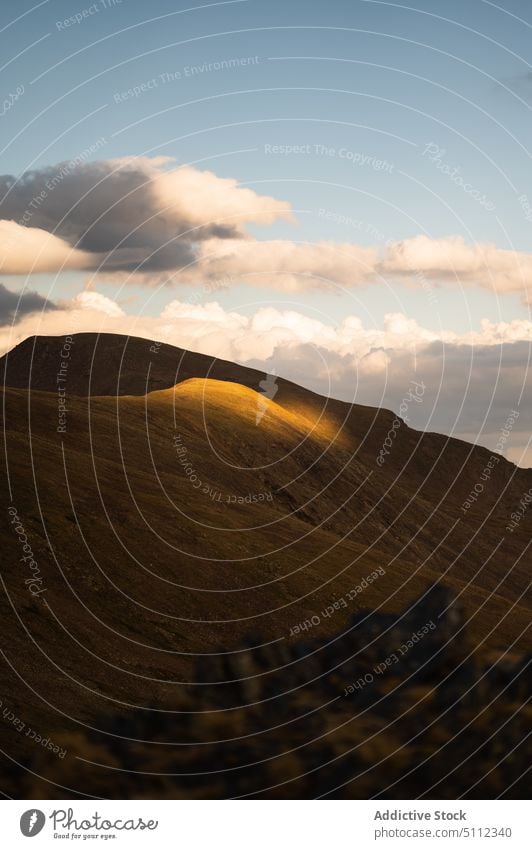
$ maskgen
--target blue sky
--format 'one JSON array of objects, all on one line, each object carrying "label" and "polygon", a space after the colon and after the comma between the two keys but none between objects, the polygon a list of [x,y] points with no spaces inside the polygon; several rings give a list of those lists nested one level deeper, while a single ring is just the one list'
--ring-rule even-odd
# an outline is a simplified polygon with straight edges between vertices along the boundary
[{"label": "blue sky", "polygon": [[[64,18],[90,8],[91,3],[51,0],[10,25],[10,21],[35,6],[32,2],[2,2],[3,86],[5,94],[24,84],[26,92],[2,120],[2,172],[13,173],[69,159],[101,136],[106,137],[105,158],[153,152],[175,157],[178,162],[194,162],[291,201],[296,209],[304,209],[300,229],[304,238],[352,239],[350,228],[324,222],[314,213],[322,207],[372,222],[388,238],[403,239],[425,228],[435,237],[457,232],[473,240],[493,240],[500,246],[527,250],[532,226],[524,217],[516,198],[530,190],[528,143],[532,103],[531,11],[528,3],[422,2],[423,13],[389,3],[359,2],[291,3],[250,1],[222,4],[183,4],[191,10],[176,14],[175,3],[155,0],[149,4],[128,0],[102,9],[67,29],[57,30]],[[337,157],[317,154],[282,156],[263,153],[267,144],[308,144],[347,149],[390,162],[394,171],[380,174]],[[483,210],[420,155],[429,141],[445,149],[445,162],[456,167],[496,205],[495,215]],[[258,57],[257,65],[184,77],[184,69],[236,57]],[[182,73],[182,78],[116,104],[113,95],[166,73]],[[371,236],[360,232],[358,240],[372,242]],[[286,235],[285,225],[277,225],[276,234]]]},{"label": "blue sky", "polygon": [[[249,222],[246,233],[259,240],[346,243],[378,248],[422,235],[433,242],[459,235],[467,245],[491,243],[499,249],[528,255],[532,230],[532,192],[529,142],[532,111],[532,10],[525,0],[450,2],[427,0],[412,5],[364,0],[332,0],[318,3],[251,0],[221,3],[184,3],[181,9],[169,0],[96,0],[3,1],[0,14],[1,69],[4,97],[18,94],[1,117],[2,174],[15,176],[74,158],[100,140],[99,147],[86,161],[131,156],[165,156],[226,178],[291,205],[295,221]],[[337,324],[350,315],[359,316],[367,327],[382,328],[386,314],[400,312],[429,330],[462,334],[479,329],[482,320],[513,322],[530,318],[525,291],[511,286],[509,292],[442,274],[431,276],[432,295],[413,285],[406,275],[391,274],[378,285],[298,289],[251,285],[245,277],[215,294],[222,308],[250,315],[266,304]],[[213,300],[212,293],[198,295],[195,281],[173,289],[136,280],[126,286],[108,274],[92,283],[98,292],[118,301],[124,313],[158,315],[173,298],[198,302]],[[4,275],[3,282],[14,293],[24,285],[55,301],[72,298],[86,285],[87,273],[79,269],[60,274]],[[460,185],[448,175],[459,174]]]}]

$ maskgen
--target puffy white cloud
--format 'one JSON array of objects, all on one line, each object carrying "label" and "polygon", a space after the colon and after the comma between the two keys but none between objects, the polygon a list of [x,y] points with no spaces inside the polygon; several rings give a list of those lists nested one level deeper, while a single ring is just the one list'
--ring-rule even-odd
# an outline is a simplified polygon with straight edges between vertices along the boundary
[{"label": "puffy white cloud", "polygon": [[43,272],[55,272],[62,269],[86,269],[92,267],[93,261],[89,254],[72,248],[66,241],[42,229],[25,227],[13,221],[0,220],[0,273],[7,275],[25,274]]},{"label": "puffy white cloud", "polygon": [[126,315],[121,308],[115,301],[95,291],[89,290],[85,290],[77,295],[71,303],[72,310],[84,310],[88,312],[92,311],[112,317],[120,317]]},{"label": "puffy white cloud", "polygon": [[190,166],[175,168],[168,171],[161,171],[148,165],[145,171],[150,178],[155,208],[163,210],[176,221],[186,221],[191,228],[209,227],[216,224],[241,232],[244,225],[252,222],[257,224],[270,225],[280,218],[292,219],[290,203],[267,196],[259,195],[250,189],[239,185],[236,179],[219,177],[210,171],[201,171]]},{"label": "puffy white cloud", "polygon": [[490,243],[477,243],[469,246],[461,236],[451,236],[441,239],[431,239],[423,234],[389,245],[380,267],[382,272],[409,277],[413,274],[420,273],[432,278],[450,281],[463,285],[475,285],[494,290],[501,293],[512,292],[523,292],[527,301],[532,294],[532,254],[501,249]]}]

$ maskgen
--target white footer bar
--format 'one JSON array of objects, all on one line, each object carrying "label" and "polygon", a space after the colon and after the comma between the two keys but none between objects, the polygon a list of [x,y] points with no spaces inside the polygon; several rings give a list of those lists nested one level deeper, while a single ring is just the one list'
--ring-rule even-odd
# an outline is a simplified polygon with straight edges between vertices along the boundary
[{"label": "white footer bar", "polygon": [[506,847],[513,849],[528,849],[532,845],[528,818],[525,814],[528,802],[512,801],[359,801],[155,801],[145,800],[123,801],[12,801],[1,802],[0,811],[1,844],[7,848],[22,846],[42,847],[67,845],[168,848],[177,849],[285,849],[299,847],[303,849],[365,849],[369,847],[406,847],[417,849],[453,847]]}]

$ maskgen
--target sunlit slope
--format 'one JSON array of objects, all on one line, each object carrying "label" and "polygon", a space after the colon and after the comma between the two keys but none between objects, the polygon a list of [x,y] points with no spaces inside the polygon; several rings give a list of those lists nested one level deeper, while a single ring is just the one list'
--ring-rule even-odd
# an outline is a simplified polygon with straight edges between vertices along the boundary
[{"label": "sunlit slope", "polygon": [[[56,397],[33,391],[28,409],[26,392],[6,390],[7,457],[14,502],[35,526],[40,541],[48,534],[52,550],[82,593],[104,593],[113,616],[120,610],[126,623],[131,605],[145,604],[150,615],[186,620],[240,620],[238,630],[262,625],[271,633],[301,618],[380,564],[386,566],[386,582],[368,589],[353,607],[378,605],[383,598],[398,606],[436,576],[461,589],[467,587],[467,599],[478,609],[480,599],[488,600],[476,618],[488,630],[520,598],[528,581],[525,526],[500,545],[500,525],[521,484],[504,494],[504,481],[497,509],[487,516],[460,518],[460,505],[430,480],[420,491],[416,476],[378,468],[345,428],[338,435],[334,418],[318,414],[314,420],[269,400],[258,424],[255,416],[263,397],[251,389],[227,382],[193,379],[168,389],[137,397],[70,399],[66,434],[57,434]],[[187,640],[215,640],[221,625],[206,629],[185,630]],[[519,626],[519,607],[498,626],[513,633]],[[43,551],[54,580],[63,580],[50,550]],[[73,597],[60,591],[56,601],[67,609]],[[41,510],[45,529],[39,528]]]}]

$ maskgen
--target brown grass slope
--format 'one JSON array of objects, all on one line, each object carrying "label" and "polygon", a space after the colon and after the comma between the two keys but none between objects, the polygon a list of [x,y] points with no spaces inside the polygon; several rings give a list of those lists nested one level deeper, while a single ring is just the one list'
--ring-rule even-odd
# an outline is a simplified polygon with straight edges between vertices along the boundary
[{"label": "brown grass slope", "polygon": [[[531,515],[511,534],[504,529],[521,496],[532,486],[532,473],[499,459],[474,506],[465,515],[460,507],[483,473],[491,454],[484,449],[434,434],[420,434],[402,425],[384,466],[374,461],[393,420],[392,413],[327,400],[280,379],[274,402],[256,393],[264,374],[162,345],[155,355],[146,340],[78,334],[68,371],[66,433],[58,433],[56,360],[64,338],[27,340],[4,360],[7,386],[4,393],[5,474],[1,617],[5,631],[0,686],[12,711],[29,725],[60,735],[66,722],[91,724],[97,716],[151,703],[165,710],[175,710],[187,681],[197,680],[197,656],[235,647],[243,642],[294,641],[289,629],[345,595],[378,566],[386,573],[318,626],[312,636],[338,635],[361,610],[403,611],[433,583],[441,582],[459,598],[472,653],[496,656],[528,647]],[[7,508],[14,505],[41,571],[43,594],[33,598],[24,582],[27,572]],[[10,757],[24,752],[24,737],[1,725]]]}]

